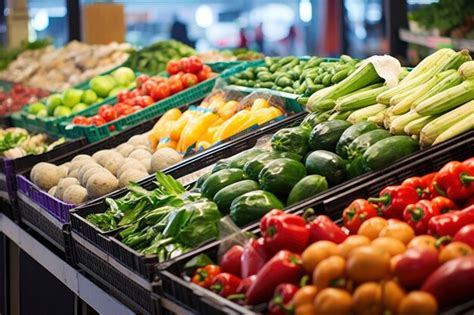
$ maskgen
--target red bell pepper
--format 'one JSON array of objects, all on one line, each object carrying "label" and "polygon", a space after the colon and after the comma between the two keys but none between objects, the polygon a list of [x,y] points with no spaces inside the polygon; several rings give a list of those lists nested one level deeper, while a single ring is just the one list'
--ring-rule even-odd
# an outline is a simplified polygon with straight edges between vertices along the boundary
[{"label": "red bell pepper", "polygon": [[398,280],[400,284],[409,288],[415,288],[422,284],[423,282],[439,265],[437,252],[427,248],[410,248],[398,257],[393,269],[393,274]]},{"label": "red bell pepper", "polygon": [[419,199],[418,195],[414,187],[406,186],[388,186],[379,193],[379,197],[373,197],[368,199],[368,202],[375,203],[377,208],[381,211],[381,215],[386,218],[392,218],[403,219],[403,212],[407,205],[416,203]]},{"label": "red bell pepper", "polygon": [[449,236],[453,237],[463,226],[474,223],[474,205],[466,208],[460,211],[455,211],[436,216],[431,218],[428,224],[428,230],[429,234],[436,236]]},{"label": "red bell pepper", "polygon": [[352,234],[356,234],[361,224],[368,219],[377,216],[377,211],[375,207],[365,199],[355,199],[349,206],[345,208],[342,215],[343,219],[344,225],[350,232]]},{"label": "red bell pepper", "polygon": [[281,250],[269,261],[261,269],[258,273],[255,281],[248,289],[246,297],[247,304],[254,305],[266,302],[270,300],[275,289],[280,283],[298,283],[304,272],[302,266],[301,256],[286,250]]},{"label": "red bell pepper", "polygon": [[281,210],[277,209],[273,209],[264,215],[260,220],[259,227],[260,227],[260,231],[263,231],[267,230],[268,226],[269,219],[276,216],[285,215],[285,213]]},{"label": "red bell pepper", "polygon": [[208,265],[204,267],[202,267],[197,269],[191,281],[196,284],[200,286],[205,288],[209,288],[212,283],[214,277],[220,273],[221,273],[221,269],[219,266],[215,265]]},{"label": "red bell pepper", "polygon": [[464,207],[467,207],[471,205],[474,205],[474,195],[468,199],[464,202]]},{"label": "red bell pepper", "polygon": [[264,245],[264,241],[263,237],[258,239],[250,239],[244,247],[241,259],[241,277],[246,278],[256,274],[266,263],[271,257],[270,253],[266,249]]},{"label": "red bell pepper", "polygon": [[275,253],[280,250],[285,249],[297,253],[301,253],[307,247],[309,239],[309,233],[304,220],[301,216],[290,214],[282,214],[268,217],[261,232],[264,239],[264,243],[268,251]]},{"label": "red bell pepper", "polygon": [[431,201],[432,206],[437,208],[439,213],[442,214],[446,213],[453,210],[457,210],[458,206],[450,199],[442,196],[438,196],[434,198]]},{"label": "red bell pepper", "polygon": [[320,215],[307,224],[310,235],[310,243],[314,243],[314,242],[322,240],[326,240],[331,241],[337,244],[341,243],[349,236],[342,231],[340,227],[336,224],[328,217],[324,215]]},{"label": "red bell pepper", "polygon": [[254,283],[257,277],[256,275],[254,275],[250,276],[250,277],[242,279],[236,291],[236,294],[231,295],[226,298],[240,305],[244,305],[245,303],[245,297],[246,293],[251,285]]},{"label": "red bell pepper", "polygon": [[426,175],[422,176],[422,179],[428,184],[428,188],[430,195],[431,198],[433,198],[439,195],[436,191],[433,185],[433,180],[435,176],[436,176],[438,172],[433,172]]},{"label": "red bell pepper", "polygon": [[431,196],[429,187],[432,181],[428,181],[427,178],[419,177],[414,176],[416,177],[411,177],[404,180],[401,185],[404,186],[411,187],[415,189],[418,195],[419,199],[429,199]]},{"label": "red bell pepper", "polygon": [[473,195],[474,187],[474,166],[474,162],[468,160],[463,163],[456,161],[449,162],[440,170],[433,180],[433,184],[436,190],[439,194],[455,200],[466,199]]},{"label": "red bell pepper", "polygon": [[436,269],[426,280],[420,290],[433,294],[439,304],[440,308],[443,307],[460,304],[470,299],[474,298],[474,256],[465,256],[448,261]]},{"label": "red bell pepper", "polygon": [[431,218],[440,214],[438,208],[433,206],[429,200],[420,200],[415,204],[411,204],[406,207],[403,213],[404,218],[405,222],[409,224],[414,230],[417,235],[425,234],[428,230],[428,223]]},{"label": "red bell pepper", "polygon": [[274,293],[273,297],[269,303],[268,308],[269,314],[280,315],[287,315],[293,313],[292,307],[290,303],[296,293],[299,289],[299,287],[293,284],[289,283],[284,283],[277,286]]},{"label": "red bell pepper", "polygon": [[235,245],[229,249],[223,256],[219,264],[223,272],[227,272],[235,275],[240,277],[241,269],[241,260],[243,252],[243,247],[239,245]]},{"label": "red bell pepper", "polygon": [[214,276],[210,288],[210,290],[222,296],[227,298],[228,296],[236,293],[239,286],[242,280],[238,277],[229,273],[224,272]]},{"label": "red bell pepper", "polygon": [[470,224],[461,228],[454,236],[453,241],[457,241],[462,242],[474,248],[474,224]]}]

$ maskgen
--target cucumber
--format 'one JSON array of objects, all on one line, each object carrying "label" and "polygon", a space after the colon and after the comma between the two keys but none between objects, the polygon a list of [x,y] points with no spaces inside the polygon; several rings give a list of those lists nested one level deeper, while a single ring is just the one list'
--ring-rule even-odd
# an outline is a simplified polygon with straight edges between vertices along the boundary
[{"label": "cucumber", "polygon": [[419,150],[419,143],[411,137],[402,135],[400,136],[394,136],[383,139],[368,148],[363,155],[363,161],[366,171],[379,170],[389,166],[398,160]]},{"label": "cucumber", "polygon": [[381,140],[391,136],[389,132],[385,130],[381,129],[376,129],[363,134],[356,138],[349,146],[347,150],[347,154],[350,159],[354,159],[358,156],[363,155],[366,150],[371,146]]},{"label": "cucumber", "polygon": [[325,177],[318,175],[308,175],[300,180],[292,189],[287,200],[287,206],[289,206],[303,200],[313,196],[327,189],[328,189],[328,183]]},{"label": "cucumber", "polygon": [[309,145],[312,150],[326,150],[334,152],[336,148],[337,143],[339,139],[345,130],[351,126],[351,124],[345,121],[341,120],[331,120],[319,124],[314,127],[310,135],[309,140]]},{"label": "cucumber", "polygon": [[378,126],[373,122],[362,122],[351,126],[344,131],[336,145],[336,153],[344,158],[348,158],[347,152],[349,145],[358,137],[363,134],[373,130],[378,129]]},{"label": "cucumber", "polygon": [[259,185],[256,181],[252,180],[244,180],[234,183],[223,188],[216,193],[213,200],[217,205],[220,211],[224,214],[228,214],[233,200],[242,195],[249,192],[259,190]]},{"label": "cucumber", "polygon": [[346,168],[344,160],[336,154],[332,152],[324,150],[318,150],[309,154],[306,159],[305,166],[308,174],[315,174],[320,175],[325,177],[330,186],[336,185],[342,182],[346,179]]},{"label": "cucumber", "polygon": [[257,156],[253,159],[249,161],[245,164],[243,169],[247,176],[252,179],[258,180],[258,176],[261,170],[268,164],[272,161],[279,158],[290,158],[301,162],[302,156],[291,152],[272,151],[270,152],[265,152]]},{"label": "cucumber", "polygon": [[199,188],[201,187],[204,182],[212,173],[210,172],[208,173],[207,173],[199,177],[196,183],[196,187]]},{"label": "cucumber", "polygon": [[223,188],[234,183],[245,179],[245,174],[241,169],[232,168],[228,169],[221,170],[209,176],[204,182],[201,187],[202,196],[212,199],[217,192]]},{"label": "cucumber", "polygon": [[287,196],[295,184],[302,179],[306,174],[305,166],[301,162],[287,158],[280,158],[273,161],[264,167],[259,174],[259,179],[260,187],[264,190],[269,191],[277,195],[283,196]]}]

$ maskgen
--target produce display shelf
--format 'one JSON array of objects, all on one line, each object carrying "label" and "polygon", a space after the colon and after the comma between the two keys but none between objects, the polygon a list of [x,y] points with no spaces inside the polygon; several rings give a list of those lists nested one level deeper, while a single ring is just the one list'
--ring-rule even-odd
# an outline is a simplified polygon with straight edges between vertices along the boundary
[{"label": "produce display shelf", "polygon": [[400,39],[406,42],[420,45],[428,48],[435,49],[443,48],[464,49],[469,49],[470,51],[474,51],[474,40],[466,39],[437,36],[418,34],[405,29],[400,29],[399,32]]},{"label": "produce display shelf", "polygon": [[[68,137],[75,138],[83,136],[91,143],[93,143],[110,136],[117,132],[121,131],[141,123],[146,120],[156,117],[170,109],[184,105],[193,103],[203,98],[211,92],[217,79],[220,78],[226,79],[236,73],[241,71],[247,67],[247,63],[243,63],[235,67],[225,70],[216,77],[203,81],[198,84],[180,92],[170,96],[151,105],[139,111],[132,114],[110,122],[100,126],[86,126],[70,124],[70,120],[62,122],[60,128],[62,133]],[[113,102],[106,102],[109,104],[113,104]],[[92,110],[88,113],[91,114]]]},{"label": "produce display shelf", "polygon": [[260,60],[244,61],[239,60],[231,61],[225,61],[215,62],[205,63],[215,72],[219,72],[219,73],[231,68],[241,65],[241,64],[246,63],[248,66],[252,66],[253,64],[257,64],[257,65],[261,64],[262,60],[258,59]]},{"label": "produce display shelf", "polygon": [[[365,198],[376,196],[383,187],[400,184],[404,179],[413,176],[421,176],[438,170],[447,163],[453,160],[464,160],[474,156],[474,135],[471,131],[470,137],[463,137],[449,145],[434,147],[432,151],[407,162],[397,163],[397,167],[360,182],[356,185],[342,189],[336,194],[321,194],[286,209],[286,212],[301,214],[308,208],[314,209],[316,213],[327,215],[332,219],[341,223],[342,210],[357,198]],[[217,254],[221,241],[218,241],[183,255],[164,264],[167,266],[159,270],[159,275],[162,282],[162,289],[166,297],[188,306],[193,310],[201,314],[256,314],[259,310],[252,310],[236,304],[210,291],[191,283],[183,278],[185,264],[192,258],[200,254],[207,254],[212,260],[217,261]],[[474,311],[474,299],[449,309],[442,310],[441,314],[459,314]],[[259,233],[259,223],[246,227],[245,231]],[[228,242],[234,237],[230,235],[223,241]]]}]

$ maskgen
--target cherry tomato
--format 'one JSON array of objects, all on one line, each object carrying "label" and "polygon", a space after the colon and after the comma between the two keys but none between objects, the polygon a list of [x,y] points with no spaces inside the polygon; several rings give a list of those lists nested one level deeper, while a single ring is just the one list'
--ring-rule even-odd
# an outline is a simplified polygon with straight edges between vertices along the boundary
[{"label": "cherry tomato", "polygon": [[186,73],[182,76],[181,80],[185,88],[192,86],[198,83],[198,77],[194,74],[190,73]]},{"label": "cherry tomato", "polygon": [[88,125],[89,123],[89,119],[87,117],[83,116],[75,116],[73,120],[73,124],[80,125]]},{"label": "cherry tomato", "polygon": [[103,117],[104,117],[103,112],[109,110],[113,110],[113,106],[106,104],[108,105],[104,105],[100,106],[99,110],[98,111],[98,115],[102,116]]},{"label": "cherry tomato", "polygon": [[202,70],[203,66],[202,60],[198,57],[196,56],[192,56],[188,58],[189,64],[189,68],[190,72],[195,73],[196,73]]},{"label": "cherry tomato", "polygon": [[106,123],[106,121],[102,116],[98,115],[93,115],[95,116],[91,117],[91,123],[97,126],[100,126]]},{"label": "cherry tomato", "polygon": [[123,103],[127,105],[128,106],[133,106],[135,104],[134,100],[134,96],[133,98],[126,99]]},{"label": "cherry tomato", "polygon": [[127,99],[131,97],[130,96],[131,92],[129,91],[123,90],[125,91],[120,91],[117,95],[117,100],[118,102],[122,102]]},{"label": "cherry tomato", "polygon": [[153,90],[157,85],[157,83],[155,81],[149,80],[143,84],[141,88],[141,95],[150,95],[152,89]]},{"label": "cherry tomato", "polygon": [[202,69],[198,72],[197,73],[198,78],[200,82],[206,80],[211,77],[212,69],[207,65],[203,65]]},{"label": "cherry tomato", "polygon": [[158,84],[163,83],[167,83],[168,81],[168,79],[163,77],[157,76],[153,77],[152,76],[151,80],[156,83]]},{"label": "cherry tomato", "polygon": [[179,60],[179,64],[183,72],[188,73],[190,72],[190,63],[189,58],[185,57],[186,58],[182,58]]},{"label": "cherry tomato", "polygon": [[156,101],[158,101],[167,97],[171,95],[171,93],[169,85],[166,83],[161,83],[151,90],[151,92],[150,96]]},{"label": "cherry tomato", "polygon": [[133,100],[133,106],[137,105],[142,107],[143,105],[142,96],[136,96],[138,97],[134,97]]},{"label": "cherry tomato", "polygon": [[130,97],[131,98],[135,97],[140,96],[142,95],[142,91],[140,89],[136,89],[132,91],[131,91],[129,95]]},{"label": "cherry tomato", "polygon": [[140,89],[143,84],[144,83],[149,80],[149,76],[144,74],[140,75],[136,78],[136,83],[137,89]]},{"label": "cherry tomato", "polygon": [[179,78],[175,77],[169,79],[169,85],[171,93],[172,94],[178,93],[184,89],[183,84]]},{"label": "cherry tomato", "polygon": [[112,107],[104,109],[100,115],[108,122],[115,120],[117,118],[117,114],[115,110]]},{"label": "cherry tomato", "polygon": [[171,60],[167,63],[167,67],[166,68],[168,73],[171,75],[178,73],[181,69],[179,61],[175,60]]},{"label": "cherry tomato", "polygon": [[142,107],[138,105],[136,105],[131,108],[135,111],[134,112],[142,110]]},{"label": "cherry tomato", "polygon": [[118,103],[114,105],[114,109],[119,116],[128,108],[130,108],[131,107],[127,104],[123,103]]},{"label": "cherry tomato", "polygon": [[153,98],[151,96],[147,96],[146,94],[146,96],[142,96],[141,98],[142,104],[141,106],[143,107],[147,107],[153,104],[154,102]]}]

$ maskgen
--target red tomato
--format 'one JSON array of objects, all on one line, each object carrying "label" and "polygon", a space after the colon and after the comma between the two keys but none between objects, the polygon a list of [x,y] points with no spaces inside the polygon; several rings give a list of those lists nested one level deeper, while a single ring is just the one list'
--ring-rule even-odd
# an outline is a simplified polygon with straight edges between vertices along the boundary
[{"label": "red tomato", "polygon": [[169,85],[166,83],[161,83],[151,91],[151,95],[150,96],[156,101],[163,99],[171,95],[171,93]]},{"label": "red tomato", "polygon": [[114,125],[111,125],[107,128],[109,128],[109,131],[115,131],[115,129],[116,129]]},{"label": "red tomato", "polygon": [[163,77],[157,76],[153,77],[150,79],[157,84],[163,83],[167,83],[168,79]]},{"label": "red tomato", "polygon": [[142,104],[144,104],[140,106],[145,107],[152,105],[154,102],[153,98],[150,96],[142,96],[141,98],[142,100]]},{"label": "red tomato", "polygon": [[212,72],[211,69],[206,65],[204,66],[209,68],[210,69],[207,69],[203,67],[203,69],[197,73],[197,75],[199,82],[207,80],[210,76]]},{"label": "red tomato", "polygon": [[114,108],[118,116],[119,116],[128,108],[130,108],[130,106],[124,103],[118,103],[114,105]]},{"label": "red tomato", "polygon": [[136,112],[135,106],[131,107],[129,107],[125,109],[119,117],[120,118],[131,114],[135,112]]},{"label": "red tomato", "polygon": [[131,92],[129,91],[120,91],[117,95],[117,100],[118,102],[122,102],[127,99],[130,98],[131,94]]},{"label": "red tomato", "polygon": [[87,117],[83,116],[75,116],[73,120],[73,124],[80,125],[88,125],[89,123],[89,119]]},{"label": "red tomato", "polygon": [[136,105],[132,107],[134,113],[135,112],[142,110],[142,107],[138,105]]},{"label": "red tomato", "polygon": [[179,61],[175,60],[170,60],[167,64],[167,72],[171,75],[178,73],[181,69]]},{"label": "red tomato", "polygon": [[133,100],[134,104],[133,102],[133,106],[135,105],[142,106],[143,102],[142,101],[142,96],[136,96],[138,97],[134,97]]},{"label": "red tomato", "polygon": [[183,90],[184,89],[183,84],[179,78],[175,77],[169,79],[169,83],[171,94],[174,94],[179,92]]},{"label": "red tomato", "polygon": [[157,86],[157,84],[156,82],[152,80],[149,80],[143,84],[141,88],[141,95],[150,95],[151,90],[155,87]]},{"label": "red tomato", "polygon": [[192,86],[198,83],[199,82],[198,77],[194,74],[190,73],[186,73],[182,76],[181,80],[185,88]]},{"label": "red tomato", "polygon": [[181,68],[183,72],[188,73],[191,71],[190,68],[190,63],[189,58],[185,57],[186,58],[181,58],[179,62]]},{"label": "red tomato", "polygon": [[127,105],[129,106],[133,106],[135,104],[134,99],[134,97],[132,98],[127,99],[122,103]]},{"label": "red tomato", "polygon": [[190,72],[195,73],[199,72],[203,68],[203,64],[201,59],[199,57],[195,56],[192,56],[188,58],[189,62],[189,68]]},{"label": "red tomato", "polygon": [[173,80],[177,79],[181,80],[182,75],[183,77],[184,72],[181,71],[176,74],[171,76],[170,76],[169,80]]},{"label": "red tomato", "polygon": [[140,75],[136,78],[136,85],[139,90],[143,84],[144,83],[149,80],[149,76],[144,74]]},{"label": "red tomato", "polygon": [[102,116],[98,115],[93,115],[95,116],[91,117],[91,123],[97,126],[100,126],[106,123],[106,121]]},{"label": "red tomato", "polygon": [[105,119],[105,121],[109,122],[115,120],[117,118],[117,114],[115,110],[111,107],[111,108],[104,109],[100,115]]},{"label": "red tomato", "polygon": [[142,95],[142,91],[140,89],[136,89],[132,91],[129,94],[129,98],[131,98],[135,97],[140,96]]},{"label": "red tomato", "polygon": [[103,117],[104,117],[103,112],[111,109],[113,110],[113,106],[106,104],[108,105],[104,105],[100,106],[99,111],[98,109],[98,114]]}]

